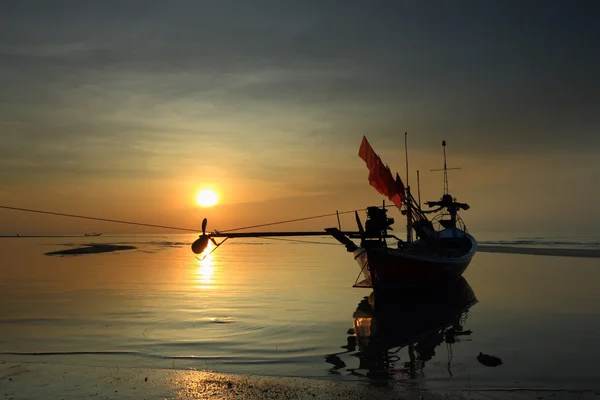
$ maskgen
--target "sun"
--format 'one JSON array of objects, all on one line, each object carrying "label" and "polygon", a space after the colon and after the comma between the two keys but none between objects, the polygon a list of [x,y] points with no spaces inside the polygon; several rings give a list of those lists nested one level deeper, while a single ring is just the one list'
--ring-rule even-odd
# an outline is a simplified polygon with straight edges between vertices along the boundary
[{"label": "sun", "polygon": [[216,205],[218,201],[218,197],[217,193],[212,190],[208,189],[206,189],[197,193],[196,198],[196,204],[202,207],[210,207]]}]

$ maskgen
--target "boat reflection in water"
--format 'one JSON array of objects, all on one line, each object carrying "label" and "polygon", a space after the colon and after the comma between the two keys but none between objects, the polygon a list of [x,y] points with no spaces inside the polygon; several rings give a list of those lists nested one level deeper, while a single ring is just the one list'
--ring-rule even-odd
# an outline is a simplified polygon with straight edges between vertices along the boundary
[{"label": "boat reflection in water", "polygon": [[[432,288],[426,292],[408,293],[392,298],[381,299],[377,302],[373,293],[360,302],[354,314],[354,326],[349,332],[348,343],[344,347],[345,351],[326,356],[326,361],[334,366],[329,371],[333,374],[340,374],[343,369],[353,375],[364,376],[375,379],[390,379],[399,375],[411,378],[422,376],[425,364],[434,357],[436,348],[446,342],[448,350],[447,369],[451,377],[452,344],[468,339],[472,332],[465,329],[468,311],[477,301],[474,292],[466,280],[462,277],[441,287]],[[358,368],[347,368],[345,362],[338,356],[349,353],[360,360]],[[401,362],[400,351],[407,349],[408,357],[402,357],[405,361]]]}]

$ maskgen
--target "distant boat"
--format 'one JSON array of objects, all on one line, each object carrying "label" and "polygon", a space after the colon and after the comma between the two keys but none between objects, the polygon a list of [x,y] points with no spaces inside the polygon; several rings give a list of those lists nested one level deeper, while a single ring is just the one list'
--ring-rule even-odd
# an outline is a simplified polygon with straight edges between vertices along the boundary
[{"label": "distant boat", "polygon": [[[423,210],[411,193],[410,186],[404,184],[397,173],[394,179],[388,166],[384,164],[364,136],[359,151],[359,156],[364,160],[369,170],[369,183],[401,210],[402,215],[406,216],[407,238],[405,242],[389,232],[395,220],[387,217],[387,209],[385,203],[381,206],[371,206],[366,209],[367,217],[364,227],[356,210],[355,215],[358,231],[343,231],[339,228],[326,228],[325,231],[345,246],[359,264],[363,279],[357,278],[354,287],[373,288],[375,292],[395,291],[399,288],[429,286],[460,277],[470,263],[477,249],[477,241],[469,232],[457,212],[470,209],[468,204],[458,202],[449,194],[446,161],[446,142],[442,141],[444,153],[444,168],[439,170],[444,172],[444,191],[440,201],[426,201],[429,210]],[[294,236],[322,236],[324,232],[255,232],[239,233],[215,232],[206,234],[207,219],[203,219],[202,234],[192,245],[193,253],[200,254],[207,248],[209,240],[218,248],[228,238]],[[396,247],[388,246],[387,239],[396,239]],[[216,243],[215,238],[225,238],[221,243]],[[360,239],[360,245],[355,244],[351,239]],[[427,218],[429,214],[433,215],[432,219]],[[412,240],[415,233],[417,240]]]},{"label": "distant boat", "polygon": [[101,233],[85,233],[84,236],[100,236],[103,234]]}]

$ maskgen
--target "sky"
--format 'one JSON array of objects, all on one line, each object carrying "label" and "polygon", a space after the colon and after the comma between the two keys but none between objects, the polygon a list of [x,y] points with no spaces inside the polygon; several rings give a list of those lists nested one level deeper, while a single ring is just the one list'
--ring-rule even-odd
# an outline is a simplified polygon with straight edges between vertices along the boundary
[{"label": "sky", "polygon": [[[406,180],[403,132],[408,132],[410,167],[408,182],[414,187],[419,169],[423,200],[437,200],[443,188],[442,174],[429,171],[443,166],[441,140],[448,141],[448,166],[463,168],[450,172],[450,193],[473,207],[462,216],[473,234],[594,236],[600,217],[594,207],[600,200],[600,33],[598,1],[532,1],[203,1],[6,1],[0,6],[0,205],[21,207],[198,229],[203,217],[209,217],[209,231],[361,208],[384,200],[367,182],[368,171],[357,153],[363,134],[386,163]],[[153,229],[77,220],[0,210],[0,233],[63,232],[157,232]],[[210,187],[220,195],[220,205],[206,210],[195,205],[195,192]],[[320,229],[338,223],[333,218],[277,227],[289,229]],[[394,210],[390,214],[400,222],[402,216]],[[354,228],[347,217],[345,229]]]}]

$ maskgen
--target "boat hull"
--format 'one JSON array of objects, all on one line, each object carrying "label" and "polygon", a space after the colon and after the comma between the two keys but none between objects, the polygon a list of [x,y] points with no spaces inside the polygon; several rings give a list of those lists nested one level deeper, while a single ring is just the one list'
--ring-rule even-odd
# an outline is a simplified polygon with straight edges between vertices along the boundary
[{"label": "boat hull", "polygon": [[[404,249],[384,247],[380,248],[360,249],[356,251],[355,257],[364,273],[366,281],[370,281],[370,286],[376,291],[393,290],[398,288],[430,286],[458,278],[462,275],[469,265],[476,251],[477,244],[474,238],[466,234],[471,243],[469,251],[457,257],[443,256],[417,252],[410,249]],[[368,287],[369,285],[362,285]]]}]

